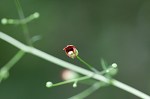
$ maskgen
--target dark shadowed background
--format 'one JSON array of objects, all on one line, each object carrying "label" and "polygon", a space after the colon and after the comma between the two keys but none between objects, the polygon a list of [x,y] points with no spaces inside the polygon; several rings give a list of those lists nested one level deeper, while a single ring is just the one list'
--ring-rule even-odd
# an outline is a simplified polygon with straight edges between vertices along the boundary
[{"label": "dark shadowed background", "polygon": [[[150,25],[150,0],[81,0],[64,0],[66,1],[58,0],[20,0],[25,16],[29,16],[31,14],[35,12],[40,12],[40,18],[33,21],[28,24],[29,30],[31,36],[37,35],[41,35],[42,39],[36,42],[34,46],[39,49],[66,61],[82,66],[86,68],[83,64],[79,62],[75,59],[74,60],[67,57],[62,49],[69,44],[73,44],[78,48],[79,54],[83,59],[97,68],[97,69],[102,70],[102,68],[100,65],[100,59],[103,58],[110,64],[114,62],[118,64],[119,71],[115,78],[116,79],[132,86],[150,95]],[[79,84],[77,88],[73,88],[71,84],[55,87],[49,89],[45,87],[45,82],[50,81],[56,83],[61,81],[61,72],[64,68],[46,61],[30,54],[26,54],[10,71],[10,77],[4,81],[0,85],[0,99],[66,99],[80,92],[89,87],[81,84]],[[135,96],[113,86],[109,86],[100,89],[92,94],[85,99],[140,99]],[[14,0],[0,0],[0,19],[5,18],[19,18],[18,15]],[[5,64],[17,53],[18,49],[9,44],[2,40],[0,40],[0,68]],[[22,31],[22,27],[15,25],[4,25],[0,24],[0,30],[9,35],[26,44]]]}]

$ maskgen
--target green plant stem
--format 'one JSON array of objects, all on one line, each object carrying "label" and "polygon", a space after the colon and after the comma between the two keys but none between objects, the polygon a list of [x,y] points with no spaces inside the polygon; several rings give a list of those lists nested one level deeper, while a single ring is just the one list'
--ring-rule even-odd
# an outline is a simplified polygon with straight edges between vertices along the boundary
[{"label": "green plant stem", "polygon": [[25,52],[21,50],[17,52],[17,55],[16,53],[14,57],[13,55],[13,58],[9,60],[9,62],[4,65],[0,70],[0,82],[4,79],[6,79],[8,77],[9,73],[9,71],[14,65],[15,64],[22,58],[25,53]]},{"label": "green plant stem", "polygon": [[5,68],[7,68],[7,70],[10,70],[13,66],[15,64],[20,60],[25,53],[25,52],[21,50],[19,51],[18,51],[12,59],[6,64],[5,63]]},{"label": "green plant stem", "polygon": [[105,59],[101,59],[101,65],[104,71],[105,70],[107,69],[107,65],[105,61],[103,60]]},{"label": "green plant stem", "polygon": [[78,94],[69,98],[70,99],[84,99],[91,94],[97,90],[101,87],[108,85],[107,84],[103,82],[97,82],[92,85],[92,86]]},{"label": "green plant stem", "polygon": [[[9,71],[22,57],[25,53],[25,52],[21,50],[19,51],[18,52],[12,59],[10,59],[8,63],[5,63],[7,64],[3,66],[0,70],[0,82],[2,82],[2,80],[7,78],[9,75]],[[21,24],[23,31],[23,32],[25,36],[26,41],[29,46],[32,46],[32,42],[31,42],[28,29],[27,24],[27,22],[24,22],[24,18],[25,19],[23,11],[21,6],[18,0],[15,0],[16,5],[20,19],[22,24]]]},{"label": "green plant stem", "polygon": [[29,32],[28,27],[26,23],[27,22],[24,22],[25,17],[21,6],[19,2],[19,0],[15,0],[16,6],[18,11],[19,17],[22,22],[22,24],[21,25],[23,30],[24,36],[28,45],[31,46],[32,46],[32,41],[31,43]]},{"label": "green plant stem", "polygon": [[86,76],[78,78],[77,78],[69,80],[68,80],[54,84],[49,88],[53,87],[66,84],[71,83],[77,81],[85,80],[90,78],[92,77]]},{"label": "green plant stem", "polygon": [[[25,52],[32,54],[48,61],[58,65],[65,68],[69,69],[84,75],[87,76],[89,76],[94,75],[91,78],[95,79],[99,81],[102,81],[106,83],[110,83],[110,80],[104,76],[99,74],[95,74],[95,73],[85,69],[73,64],[67,62],[55,57],[40,50],[26,45],[22,43],[8,35],[2,32],[0,32],[0,39],[1,39],[18,48]],[[143,99],[150,99],[150,96],[130,86],[126,84],[121,82],[114,79],[111,79],[111,84],[115,86],[132,94]]]},{"label": "green plant stem", "polygon": [[76,56],[78,60],[82,62],[84,64],[90,69],[96,73],[101,73],[97,70],[92,66],[86,62],[81,58],[78,56]]},{"label": "green plant stem", "polygon": [[[20,14],[20,17],[19,15],[20,19],[9,19],[5,18],[1,19],[1,23],[4,25],[8,24],[15,25],[20,25],[25,24],[25,25],[33,20],[38,18],[39,17],[39,13],[37,12],[34,13],[27,17],[22,18]],[[29,33],[28,29],[27,27],[27,30]]]},{"label": "green plant stem", "polygon": [[90,69],[94,72],[101,75],[105,74],[107,70],[110,70],[110,68],[108,68],[105,66],[104,65],[104,63],[102,67],[104,67],[104,68],[103,72],[102,70],[101,72],[96,69],[92,66],[86,62],[81,58],[78,56],[76,56],[78,60],[84,64]]}]

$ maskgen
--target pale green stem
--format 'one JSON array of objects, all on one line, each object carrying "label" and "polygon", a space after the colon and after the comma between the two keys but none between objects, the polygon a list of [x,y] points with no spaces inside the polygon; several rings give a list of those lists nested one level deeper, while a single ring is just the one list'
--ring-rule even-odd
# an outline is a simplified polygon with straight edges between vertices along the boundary
[{"label": "pale green stem", "polygon": [[1,23],[4,25],[9,24],[15,25],[19,25],[26,24],[39,17],[39,13],[37,12],[34,13],[29,16],[22,19],[21,20],[21,15],[20,17],[19,15],[20,19],[9,19],[5,18],[1,19]]},{"label": "pale green stem", "polygon": [[92,86],[78,94],[69,98],[70,99],[84,99],[91,94],[97,90],[101,87],[108,85],[107,84],[103,82],[97,82],[92,85]]},{"label": "pale green stem", "polygon": [[50,87],[53,87],[66,84],[71,83],[76,81],[80,81],[85,80],[90,78],[92,77],[86,76],[78,78],[77,78],[69,80],[68,80],[54,84]]},{"label": "pale green stem", "polygon": [[9,73],[9,71],[14,65],[15,64],[20,60],[25,53],[25,52],[21,50],[17,52],[17,55],[16,53],[14,57],[13,55],[13,58],[9,60],[9,62],[4,65],[0,70],[0,82],[4,79],[8,77]]},{"label": "pale green stem", "polygon": [[[95,74],[95,73],[85,69],[73,64],[67,62],[53,56],[42,51],[32,47],[26,45],[22,43],[8,35],[2,32],[0,32],[0,39],[1,39],[7,42],[20,49],[24,51],[32,54],[48,61],[58,65],[65,68],[69,69],[89,77],[92,75],[94,75],[91,78],[101,81],[105,82],[106,83],[110,83],[110,80],[104,76],[99,74]],[[150,96],[130,86],[114,79],[111,79],[111,84],[115,86],[132,94],[143,99],[150,99]]]},{"label": "pale green stem", "polygon": [[16,56],[12,56],[14,57],[6,64],[5,63],[5,67],[3,67],[8,69],[6,70],[10,70],[13,66],[15,64],[20,60],[25,53],[25,52],[21,50],[19,51],[14,55]]},{"label": "pale green stem", "polygon": [[103,66],[104,68],[105,66],[104,70],[102,71],[101,72],[96,69],[92,66],[86,62],[81,58],[78,56],[76,56],[78,60],[84,64],[90,69],[96,73],[99,74],[104,75],[102,74],[107,73],[105,72],[111,68],[106,68],[106,64],[104,67],[104,63]]},{"label": "pale green stem", "polygon": [[29,32],[28,27],[26,23],[27,22],[24,22],[25,17],[21,6],[18,0],[15,0],[16,5],[20,19],[22,22],[22,24],[21,25],[23,30],[24,36],[28,45],[31,46],[32,46],[32,41],[31,43]]},{"label": "pale green stem", "polygon": [[[21,50],[19,51],[18,52],[12,59],[11,58],[9,62],[0,69],[0,82],[4,79],[8,77],[9,75],[9,71],[22,57],[25,53],[25,52]],[[31,45],[32,47],[32,42],[31,42],[28,29],[27,24],[23,22],[24,18],[25,18],[24,15],[22,8],[18,0],[15,0],[15,1],[17,8],[20,19],[22,22],[21,26],[22,25],[23,32],[25,36],[26,40],[26,41],[30,47]]]},{"label": "pale green stem", "polygon": [[105,63],[104,59],[101,59],[101,63],[103,70],[106,70],[107,68],[106,61]]},{"label": "pale green stem", "polygon": [[87,67],[96,73],[101,73],[92,66],[86,62],[81,58],[77,55],[77,57],[76,55],[77,59],[87,66]]}]

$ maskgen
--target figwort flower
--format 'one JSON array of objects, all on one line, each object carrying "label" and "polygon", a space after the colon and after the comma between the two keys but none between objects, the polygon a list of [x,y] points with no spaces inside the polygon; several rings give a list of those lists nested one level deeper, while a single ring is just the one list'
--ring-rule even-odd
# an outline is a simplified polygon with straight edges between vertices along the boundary
[{"label": "figwort flower", "polygon": [[63,49],[66,53],[68,57],[69,55],[69,57],[74,59],[78,54],[78,51],[74,45],[68,45]]}]

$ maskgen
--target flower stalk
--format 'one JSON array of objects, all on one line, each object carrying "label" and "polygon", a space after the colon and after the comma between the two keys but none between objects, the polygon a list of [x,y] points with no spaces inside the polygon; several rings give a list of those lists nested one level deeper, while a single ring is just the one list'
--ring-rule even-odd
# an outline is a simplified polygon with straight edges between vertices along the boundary
[{"label": "flower stalk", "polygon": [[[99,81],[102,81],[106,83],[109,83],[109,79],[104,76],[99,74],[95,74],[95,73],[80,67],[76,65],[72,64],[60,59],[55,57],[40,50],[26,45],[17,40],[6,34],[2,32],[0,32],[0,39],[1,39],[16,47],[21,50],[34,55],[46,60],[53,63],[65,68],[69,69],[84,75],[89,76],[94,75],[91,78],[95,79]],[[113,79],[111,81],[111,85],[115,86],[132,94],[142,99],[150,99],[150,96],[130,86],[117,80]]]}]

